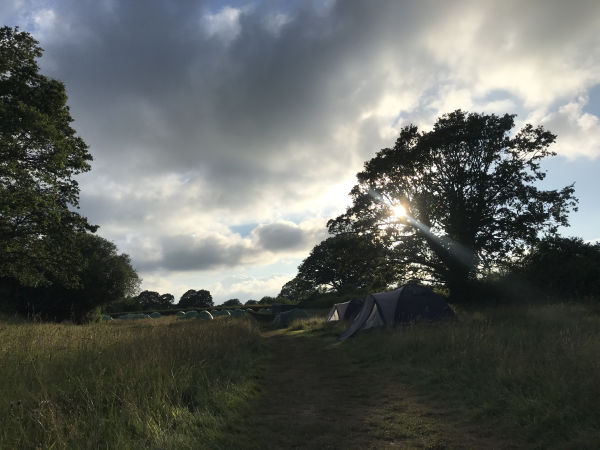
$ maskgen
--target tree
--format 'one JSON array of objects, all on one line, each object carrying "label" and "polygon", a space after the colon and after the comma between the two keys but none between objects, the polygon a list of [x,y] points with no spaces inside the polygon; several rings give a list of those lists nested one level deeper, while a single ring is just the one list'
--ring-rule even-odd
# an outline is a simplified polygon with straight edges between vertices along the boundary
[{"label": "tree", "polygon": [[287,299],[298,302],[305,299],[318,292],[313,283],[303,278],[299,275],[296,275],[293,279],[287,282],[282,286],[281,290],[277,296],[277,301],[281,301],[283,299]]},{"label": "tree", "polygon": [[41,75],[36,61],[43,53],[33,36],[16,28],[4,27],[0,29],[0,255],[0,278],[10,278],[25,286],[37,286],[58,279],[62,285],[70,283],[76,285],[76,259],[68,243],[76,238],[72,234],[96,229],[82,216],[71,210],[78,207],[79,188],[74,176],[90,169],[91,157],[84,142],[70,125],[72,121],[66,101],[67,97],[63,83]]},{"label": "tree", "polygon": [[329,290],[333,290],[340,294],[360,289],[384,289],[395,280],[397,274],[390,262],[387,255],[387,248],[379,242],[370,240],[367,236],[354,233],[342,233],[328,238],[313,248],[310,254],[299,267],[295,288],[306,288],[310,286],[314,293],[323,287]]},{"label": "tree", "polygon": [[141,306],[141,309],[150,309],[155,308],[159,309],[168,308],[173,305],[174,297],[172,294],[166,294],[160,295],[158,292],[145,290],[140,293],[136,298],[137,303]]},{"label": "tree", "polygon": [[252,305],[257,305],[258,303],[258,301],[253,299],[250,299],[245,302],[246,307],[247,306]]},{"label": "tree", "polygon": [[533,248],[518,264],[516,272],[528,282],[545,293],[565,300],[585,296],[600,296],[600,243],[594,244],[586,243],[580,238],[567,238],[558,236],[545,239],[536,244]]},{"label": "tree", "polygon": [[72,242],[72,252],[77,255],[78,266],[74,275],[78,284],[64,283],[58,278],[51,278],[49,284],[35,287],[22,286],[11,278],[3,279],[0,288],[3,288],[5,300],[10,299],[12,309],[27,315],[38,315],[45,319],[60,320],[70,319],[76,322],[84,322],[89,319],[89,314],[99,307],[120,300],[129,295],[135,294],[140,284],[140,279],[132,266],[128,255],[118,253],[115,245],[102,237],[87,233],[76,233]]},{"label": "tree", "polygon": [[230,299],[224,302],[223,305],[226,306],[242,306],[241,300],[233,298],[235,299]]},{"label": "tree", "polygon": [[209,291],[203,289],[197,290],[190,289],[183,294],[178,304],[179,307],[213,307],[213,302],[212,297]]},{"label": "tree", "polygon": [[159,303],[161,308],[170,308],[173,306],[174,302],[174,297],[171,293],[168,293],[160,295],[160,303]]},{"label": "tree", "polygon": [[264,296],[259,300],[258,304],[271,304],[276,303],[276,299],[274,297],[268,296]]},{"label": "tree", "polygon": [[350,231],[368,235],[387,246],[407,277],[425,278],[446,283],[454,300],[468,297],[467,287],[470,280],[487,271],[494,270],[538,241],[541,234],[553,235],[559,225],[568,225],[567,217],[570,210],[576,210],[573,184],[558,190],[540,190],[533,185],[546,176],[539,166],[542,159],[553,154],[548,148],[557,137],[541,127],[526,125],[513,135],[514,115],[497,115],[469,114],[458,110],[438,118],[432,131],[420,133],[414,124],[403,128],[393,148],[385,148],[365,164],[364,170],[357,175],[358,183],[351,191],[353,203],[344,214],[328,223],[330,232],[337,234]]}]

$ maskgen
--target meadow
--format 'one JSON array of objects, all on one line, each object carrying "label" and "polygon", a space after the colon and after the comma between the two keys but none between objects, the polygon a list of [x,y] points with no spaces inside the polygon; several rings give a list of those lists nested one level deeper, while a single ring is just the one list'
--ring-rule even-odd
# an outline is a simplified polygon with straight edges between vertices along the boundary
[{"label": "meadow", "polygon": [[345,324],[324,324],[323,314],[295,322],[287,329],[260,328],[250,320],[179,321],[174,318],[128,322],[117,321],[83,326],[0,322],[0,448],[489,448],[597,448],[600,438],[600,308],[596,303],[559,303],[457,310],[459,320],[447,323],[410,325],[390,330],[373,330],[341,343],[336,339]]},{"label": "meadow", "polygon": [[261,339],[257,327],[250,321],[177,321],[173,317],[157,320],[115,321],[84,326],[53,324],[1,323],[0,331],[0,448],[210,448],[227,444],[221,440],[230,423],[239,421],[249,397],[255,395],[256,379],[251,375],[261,356]]}]

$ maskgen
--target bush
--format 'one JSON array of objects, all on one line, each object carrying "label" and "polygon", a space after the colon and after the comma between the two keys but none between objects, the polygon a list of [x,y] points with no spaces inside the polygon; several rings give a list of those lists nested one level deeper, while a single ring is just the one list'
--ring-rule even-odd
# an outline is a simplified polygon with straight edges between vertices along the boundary
[{"label": "bush", "polygon": [[524,279],[545,295],[554,297],[569,298],[592,296],[600,296],[600,244],[593,244],[585,243],[582,239],[573,237],[568,238],[560,237],[553,237],[542,240],[522,261],[516,271],[517,275],[521,275]]}]

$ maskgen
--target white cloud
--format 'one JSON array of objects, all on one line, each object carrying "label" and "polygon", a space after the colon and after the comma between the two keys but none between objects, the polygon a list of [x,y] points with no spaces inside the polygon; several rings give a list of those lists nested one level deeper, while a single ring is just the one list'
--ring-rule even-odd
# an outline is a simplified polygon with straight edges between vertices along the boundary
[{"label": "white cloud", "polygon": [[541,119],[541,123],[549,130],[557,135],[557,141],[553,148],[557,153],[570,159],[581,157],[595,158],[600,157],[600,119],[595,115],[588,113],[583,110],[588,101],[587,97],[581,96],[574,101],[561,106],[558,111],[548,114]]},{"label": "white cloud", "polygon": [[231,44],[238,36],[241,32],[240,17],[242,10],[226,6],[225,6],[218,12],[213,14],[207,13],[202,16],[202,23],[207,36],[217,38],[227,45]]}]

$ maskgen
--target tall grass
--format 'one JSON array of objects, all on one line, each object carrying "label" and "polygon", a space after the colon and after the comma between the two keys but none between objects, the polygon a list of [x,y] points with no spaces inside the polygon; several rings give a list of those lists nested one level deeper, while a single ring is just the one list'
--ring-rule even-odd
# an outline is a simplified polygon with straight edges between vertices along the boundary
[{"label": "tall grass", "polygon": [[577,304],[555,304],[502,308],[487,308],[477,312],[459,312],[460,321],[433,325],[419,324],[388,331],[367,332],[343,343],[342,348],[352,353],[362,364],[377,365],[423,394],[431,401],[460,418],[494,429],[493,433],[523,442],[534,448],[595,448],[600,441],[600,316],[598,308]]},{"label": "tall grass", "polygon": [[51,324],[30,324],[0,323],[0,448],[192,448],[228,446],[227,433],[246,411],[248,399],[256,395],[255,379],[252,375],[257,368],[256,359],[261,353],[260,335],[254,324],[247,320],[225,321],[176,321],[171,317],[151,321],[102,323],[83,326]]}]

